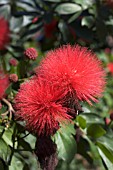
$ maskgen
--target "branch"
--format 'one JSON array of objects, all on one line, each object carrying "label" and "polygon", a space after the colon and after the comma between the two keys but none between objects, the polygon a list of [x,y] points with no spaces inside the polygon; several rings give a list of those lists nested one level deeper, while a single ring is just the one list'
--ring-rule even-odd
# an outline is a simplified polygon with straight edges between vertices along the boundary
[{"label": "branch", "polygon": [[13,119],[12,118],[12,113],[16,113],[15,112],[11,104],[7,99],[3,98],[2,101],[8,106],[8,110],[4,113],[0,115],[3,116],[3,117],[9,114],[9,120]]}]

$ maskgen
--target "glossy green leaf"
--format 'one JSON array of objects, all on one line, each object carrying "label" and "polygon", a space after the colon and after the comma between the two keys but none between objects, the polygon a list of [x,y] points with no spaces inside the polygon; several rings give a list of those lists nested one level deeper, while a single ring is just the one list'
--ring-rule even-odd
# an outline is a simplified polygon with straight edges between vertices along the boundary
[{"label": "glossy green leaf", "polygon": [[9,3],[10,0],[0,0],[0,4],[5,4]]},{"label": "glossy green leaf", "polygon": [[81,11],[81,7],[79,5],[72,3],[63,3],[59,5],[58,5],[55,10],[56,12],[60,14],[65,15],[76,13],[76,12]]},{"label": "glossy green leaf", "polygon": [[25,9],[29,11],[33,11],[37,9],[36,8],[34,2],[32,1],[26,0],[28,1],[25,0],[23,1],[18,1],[17,4],[18,6]]},{"label": "glossy green leaf", "polygon": [[98,147],[98,150],[101,157],[108,169],[109,170],[113,169],[113,164],[107,157],[102,150]]},{"label": "glossy green leaf", "polygon": [[95,22],[94,17],[90,16],[85,16],[87,17],[83,17],[81,24],[83,26],[88,26],[86,27],[91,28],[93,26],[94,22]]},{"label": "glossy green leaf", "polygon": [[34,4],[34,0],[33,1],[29,0],[18,0],[18,2],[31,5],[32,6],[36,5]]},{"label": "glossy green leaf", "polygon": [[0,158],[1,158],[6,162],[8,162],[10,158],[11,150],[9,146],[7,144],[3,139],[0,139]]},{"label": "glossy green leaf", "polygon": [[93,137],[94,138],[98,138],[104,135],[105,133],[106,135],[106,131],[99,125],[97,124],[93,124],[89,126],[87,130],[87,135]]},{"label": "glossy green leaf", "polygon": [[6,165],[4,161],[1,159],[0,160],[0,170],[9,170],[8,165]]},{"label": "glossy green leaf", "polygon": [[4,126],[0,126],[0,135],[3,131],[4,129]]},{"label": "glossy green leaf", "polygon": [[91,113],[82,113],[82,117],[86,119],[86,123],[89,124],[95,124],[93,123],[98,124],[103,124],[104,125],[105,124],[103,118],[98,115],[99,114]]},{"label": "glossy green leaf", "polygon": [[9,170],[23,170],[24,164],[24,162],[22,162],[22,158],[20,156],[20,158],[15,155],[12,157],[11,165],[9,166]]},{"label": "glossy green leaf", "polygon": [[57,2],[61,2],[61,0],[44,0],[44,1],[57,3]]},{"label": "glossy green leaf", "polygon": [[79,125],[82,129],[86,128],[86,119],[83,118],[82,115],[78,115],[80,116],[77,116],[77,120],[79,124]]},{"label": "glossy green leaf", "polygon": [[7,128],[2,136],[3,140],[9,145],[13,147],[13,143],[12,138],[13,133],[12,129],[9,128],[8,130]]},{"label": "glossy green leaf", "polygon": [[98,159],[99,161],[100,158],[98,150],[94,142],[92,141],[91,140],[88,136],[83,136],[84,139],[88,142],[90,147],[90,151],[88,152],[90,152],[90,156],[91,156],[93,160],[97,160]]},{"label": "glossy green leaf", "polygon": [[68,162],[69,163],[71,162],[75,155],[76,151],[76,142],[71,132],[70,131],[70,127],[69,129],[67,128],[62,128],[55,134],[54,139],[55,137],[55,142],[57,145],[58,150],[58,154],[59,158],[63,160]]},{"label": "glossy green leaf", "polygon": [[8,18],[10,15],[11,10],[10,12],[11,9],[9,5],[2,5],[4,6],[0,6],[0,13],[3,17],[4,16],[7,20]]},{"label": "glossy green leaf", "polygon": [[104,136],[103,136],[97,140],[98,142],[102,144],[107,148],[108,148],[113,151],[113,137],[111,138],[106,135]]},{"label": "glossy green leaf", "polygon": [[93,5],[94,1],[90,0],[91,1],[87,0],[73,0],[73,2],[74,2],[81,5],[84,10]]},{"label": "glossy green leaf", "polygon": [[104,146],[106,145],[104,145],[99,142],[96,143],[96,144],[104,154],[107,158],[107,160],[108,158],[110,162],[113,163],[113,152],[107,148]]},{"label": "glossy green leaf", "polygon": [[10,21],[10,29],[15,32],[21,31],[19,30],[21,29],[23,22],[23,17],[15,18],[17,17],[12,17]]},{"label": "glossy green leaf", "polygon": [[72,22],[79,17],[82,12],[83,11],[80,11],[74,14],[74,15],[69,18],[68,23],[71,23]]}]

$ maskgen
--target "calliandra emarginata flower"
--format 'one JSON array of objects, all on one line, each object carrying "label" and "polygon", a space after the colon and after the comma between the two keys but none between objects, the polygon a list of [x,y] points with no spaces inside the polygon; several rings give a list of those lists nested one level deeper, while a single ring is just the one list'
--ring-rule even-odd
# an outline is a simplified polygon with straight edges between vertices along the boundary
[{"label": "calliandra emarginata flower", "polygon": [[36,59],[38,55],[38,54],[35,48],[31,47],[29,48],[27,48],[24,52],[25,57],[30,60],[36,60]]},{"label": "calliandra emarginata flower", "polygon": [[53,84],[49,84],[43,80],[42,81],[39,77],[35,77],[32,79],[22,84],[18,93],[15,99],[15,103],[16,115],[26,121],[26,125],[28,130],[32,132],[33,132],[39,136],[45,136],[52,135],[59,129],[60,125],[60,123],[66,122],[67,121],[72,117],[67,114],[68,108],[62,106],[62,103],[65,98],[65,94],[66,95],[59,87],[59,89],[55,89],[52,85]]},{"label": "calliandra emarginata flower", "polygon": [[105,83],[105,77],[104,79],[105,74],[101,66],[101,62],[97,59],[96,55],[89,50],[87,48],[78,46],[79,45],[73,46],[67,45],[52,51],[48,52],[48,53],[41,63],[40,67],[37,68],[36,73],[45,79],[50,82],[52,82],[53,85],[58,86],[62,89],[66,91],[66,93],[70,93],[70,96],[75,96],[75,98],[77,98],[82,101],[86,101],[91,104],[91,101],[97,101],[97,97],[100,97],[103,91]]},{"label": "calliandra emarginata flower", "polygon": [[13,73],[14,74],[10,74],[9,76],[9,80],[12,82],[16,83],[18,80],[18,75]]},{"label": "calliandra emarginata flower", "polygon": [[10,39],[9,35],[10,33],[8,21],[7,21],[2,17],[0,17],[0,50],[4,50],[6,45],[9,43]]},{"label": "calliandra emarginata flower", "polygon": [[104,2],[109,8],[113,8],[113,0],[104,0]]},{"label": "calliandra emarginata flower", "polygon": [[17,60],[14,58],[10,58],[9,63],[11,66],[17,66],[18,64],[18,60]]},{"label": "calliandra emarginata flower", "polygon": [[0,71],[0,100],[4,97],[6,89],[8,88],[9,84],[10,84],[8,75],[6,74],[1,70]]},{"label": "calliandra emarginata flower", "polygon": [[112,62],[108,64],[107,67],[110,73],[113,74],[113,62]]}]

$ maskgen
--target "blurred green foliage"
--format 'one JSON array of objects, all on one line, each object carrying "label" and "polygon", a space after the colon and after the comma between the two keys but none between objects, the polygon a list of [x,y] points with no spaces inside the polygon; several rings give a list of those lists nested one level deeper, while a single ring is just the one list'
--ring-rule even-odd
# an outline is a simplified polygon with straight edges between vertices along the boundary
[{"label": "blurred green foliage", "polygon": [[[11,83],[10,87],[7,90],[7,100],[13,104],[14,97],[18,90],[21,83],[28,78],[33,75],[35,68],[48,50],[58,47],[63,44],[79,44],[82,46],[86,46],[94,51],[102,62],[106,73],[106,88],[103,96],[98,103],[91,106],[85,103],[81,103],[84,112],[78,115],[72,126],[72,124],[62,128],[51,138],[57,143],[59,163],[55,170],[103,170],[107,169],[109,170],[113,169],[113,124],[111,119],[110,121],[110,114],[113,113],[113,89],[112,91],[113,83],[113,75],[109,72],[108,64],[113,62],[113,7],[109,5],[109,1],[101,0],[32,0],[0,0],[0,16],[5,17],[9,22],[9,26],[11,31],[10,38],[12,39],[4,51],[0,51],[0,61],[1,65],[7,73],[14,73],[18,75],[19,79],[18,83]],[[2,107],[0,110],[0,170],[33,170],[40,169],[38,159],[34,153],[35,147],[36,137],[25,130],[25,124],[21,121],[15,122],[14,117],[10,120],[8,114],[3,118],[2,114],[8,109],[6,103],[2,101]],[[33,47],[37,49],[38,53],[38,57],[36,61],[27,61],[23,55],[24,50],[29,47]],[[9,61],[12,57],[18,60],[19,64],[15,67],[10,65]]]}]

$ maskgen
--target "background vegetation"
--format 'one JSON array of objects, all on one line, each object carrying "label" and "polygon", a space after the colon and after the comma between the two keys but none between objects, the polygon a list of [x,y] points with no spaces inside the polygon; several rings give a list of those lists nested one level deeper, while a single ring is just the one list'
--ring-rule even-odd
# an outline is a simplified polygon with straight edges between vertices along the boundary
[{"label": "background vegetation", "polygon": [[[75,121],[76,129],[73,124],[63,128],[52,137],[57,145],[59,162],[55,170],[104,170],[106,169],[111,170],[113,167],[113,105],[113,65],[112,67],[113,59],[113,2],[109,0],[33,0],[0,0],[0,17],[4,17],[9,23],[10,35],[10,41],[4,49],[0,51],[0,59],[1,67],[5,73],[18,75],[18,81],[10,83],[10,85],[6,92],[6,98],[9,103],[13,104],[14,97],[18,90],[21,83],[26,79],[33,75],[36,67],[48,50],[58,47],[64,44],[77,44],[87,47],[96,53],[98,57],[102,62],[107,75],[106,78],[107,85],[103,96],[98,103],[91,106],[85,103],[81,103],[84,112],[76,117]],[[40,169],[40,165],[34,152],[35,148],[36,137],[25,130],[23,121],[15,121],[12,111],[4,116],[3,115],[4,112],[8,111],[9,107],[5,101],[1,100],[0,119],[0,170],[33,170]],[[37,48],[38,56],[35,61],[31,60],[26,60],[24,56],[24,50],[30,47]],[[12,58],[17,60],[18,64],[15,66],[10,64],[9,62]],[[0,27],[2,27],[1,22]]]}]

